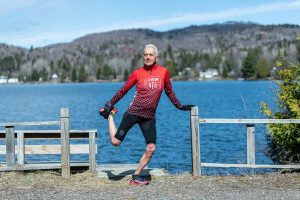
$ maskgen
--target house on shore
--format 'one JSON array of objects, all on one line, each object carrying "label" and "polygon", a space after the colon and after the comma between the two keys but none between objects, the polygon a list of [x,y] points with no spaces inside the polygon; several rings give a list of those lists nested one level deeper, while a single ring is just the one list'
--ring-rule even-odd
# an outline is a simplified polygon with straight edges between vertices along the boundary
[{"label": "house on shore", "polygon": [[6,76],[0,76],[0,84],[4,84],[8,83],[8,77]]},{"label": "house on shore", "polygon": [[19,84],[20,83],[18,78],[9,78],[6,76],[0,76],[0,84]]},{"label": "house on shore", "polygon": [[208,69],[205,71],[200,71],[199,74],[199,80],[216,80],[220,79],[219,73],[217,69]]}]

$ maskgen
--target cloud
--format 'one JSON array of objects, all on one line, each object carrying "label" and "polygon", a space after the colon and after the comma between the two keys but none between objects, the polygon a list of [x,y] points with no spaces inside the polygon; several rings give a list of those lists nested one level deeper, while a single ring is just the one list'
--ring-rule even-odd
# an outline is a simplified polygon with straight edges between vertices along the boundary
[{"label": "cloud", "polygon": [[52,44],[62,42],[70,42],[76,38],[86,34],[84,31],[73,31],[71,32],[48,32],[43,34],[43,33],[38,34],[38,36],[25,36],[19,39],[15,39],[11,44],[15,45],[29,48],[31,46],[35,47],[39,47],[44,46],[48,44]]},{"label": "cloud", "polygon": [[38,22],[33,22],[32,21],[28,22],[24,23],[24,22],[8,24],[3,24],[5,25],[0,26],[0,32],[10,32],[11,35],[15,35],[31,29],[34,27],[36,27],[40,25]]},{"label": "cloud", "polygon": [[[262,4],[255,6],[250,7],[236,8],[229,10],[221,10],[212,12],[202,13],[191,13],[176,15],[165,18],[159,18],[152,20],[148,20],[142,19],[138,21],[124,22],[124,21],[117,24],[112,24],[105,26],[105,25],[100,28],[80,29],[80,30],[40,33],[30,34],[31,36],[18,37],[18,39],[10,40],[14,42],[12,44],[28,47],[32,45],[35,47],[61,42],[68,42],[74,40],[74,39],[90,33],[100,32],[113,30],[133,28],[146,28],[167,27],[173,26],[179,24],[199,24],[205,22],[225,20],[230,20],[233,18],[245,16],[250,16],[262,13],[279,12],[289,11],[294,10],[300,10],[300,0],[295,0],[288,2],[284,1],[280,2],[266,4]],[[17,9],[28,6],[32,5],[38,2],[40,3],[44,1],[38,0],[28,0],[24,2],[24,4],[22,0],[11,0],[7,2],[14,2],[12,3],[5,3],[1,0],[0,1],[0,15],[5,12],[9,12],[9,10]],[[3,8],[4,4],[9,5],[7,9]],[[15,27],[16,29],[22,27]]]},{"label": "cloud", "polygon": [[280,11],[296,10],[300,9],[300,0],[289,2],[280,2],[268,4],[262,4],[257,6],[245,8],[237,8],[229,10],[223,10],[214,12],[204,13],[199,13],[183,14],[175,16],[172,16],[168,18],[159,19],[144,21],[136,21],[128,24],[118,28],[133,28],[150,27],[154,27],[163,26],[182,23],[194,23],[205,22],[213,20],[223,20],[229,18],[243,16],[256,14],[269,12]]}]

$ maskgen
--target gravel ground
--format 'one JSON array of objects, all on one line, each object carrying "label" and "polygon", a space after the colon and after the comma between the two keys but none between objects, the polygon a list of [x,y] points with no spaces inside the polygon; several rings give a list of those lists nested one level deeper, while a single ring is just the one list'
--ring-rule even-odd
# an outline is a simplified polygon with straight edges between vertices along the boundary
[{"label": "gravel ground", "polygon": [[24,173],[16,172],[0,173],[0,200],[8,199],[10,200],[19,199],[28,199],[32,200],[37,199],[62,199],[67,200],[84,199],[88,200],[93,199],[154,199],[250,199],[286,199],[293,200],[300,199],[300,174],[295,173],[291,174],[273,174],[241,176],[203,176],[195,178],[188,174],[160,177],[153,177],[148,186],[132,186],[128,185],[128,177],[118,180],[114,180],[100,179],[88,172],[73,174],[70,179],[63,179],[57,172],[36,172]]}]

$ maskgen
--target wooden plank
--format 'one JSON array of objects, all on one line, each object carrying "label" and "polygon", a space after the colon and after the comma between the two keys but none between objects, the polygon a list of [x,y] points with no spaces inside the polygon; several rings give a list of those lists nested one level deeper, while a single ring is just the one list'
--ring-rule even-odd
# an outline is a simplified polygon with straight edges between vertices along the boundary
[{"label": "wooden plank", "polygon": [[[17,138],[17,133],[19,132],[23,132],[24,134],[24,138],[27,139],[60,139],[61,137],[61,130],[15,130],[15,138]],[[91,132],[95,132],[96,136],[94,137],[97,137],[97,130],[70,130],[70,138],[79,139],[88,139],[89,137],[89,133]],[[5,138],[5,131],[0,131],[0,139],[3,138]]]},{"label": "wooden plank", "polygon": [[[118,168],[122,169],[127,168],[132,169],[136,169],[138,165],[137,163],[133,164],[98,164],[97,169],[105,169],[103,170],[112,169],[120,169]],[[148,168],[147,164],[144,169],[147,169]]]},{"label": "wooden plank", "polygon": [[298,124],[300,123],[300,119],[229,119],[211,118],[199,118],[199,123],[218,123],[235,124],[262,124],[277,123],[281,124],[290,123],[294,123]]},{"label": "wooden plank", "polygon": [[14,148],[17,149],[17,162],[19,165],[23,165],[25,160],[24,161],[25,157],[25,150],[24,137],[24,133],[22,132],[18,132],[17,135],[18,136],[17,141],[17,147]]},{"label": "wooden plank", "polygon": [[251,165],[249,164],[232,164],[214,163],[201,163],[201,166],[204,167],[211,167],[228,168],[260,168],[277,169],[300,169],[300,165],[278,165],[260,164]]},{"label": "wooden plank", "polygon": [[61,138],[61,153],[62,177],[65,178],[70,178],[70,146],[69,119],[69,113],[68,109],[64,108],[63,107],[60,111],[61,115]]},{"label": "wooden plank", "polygon": [[[0,165],[0,170],[1,172],[6,171],[10,171],[27,170],[39,170],[56,169],[61,169],[61,163],[49,163],[45,162],[47,163],[33,163],[22,165],[17,165],[13,167],[9,167],[5,165]],[[71,162],[70,165],[72,167],[86,167],[90,164],[86,162]]]},{"label": "wooden plank", "polygon": [[251,165],[255,164],[255,128],[253,124],[248,124],[246,125],[247,141],[247,164],[251,164]]},{"label": "wooden plank", "polygon": [[45,126],[60,125],[60,122],[58,121],[44,121],[40,122],[4,122],[0,123],[0,126],[5,127],[12,126],[16,127],[14,126]]},{"label": "wooden plank", "polygon": [[[26,145],[25,148],[25,154],[61,154],[61,145]],[[87,144],[73,144],[75,145],[70,145],[70,154],[88,154],[89,152],[89,145]]]},{"label": "wooden plank", "polygon": [[97,149],[96,142],[95,140],[96,136],[95,132],[90,132],[89,135],[89,169],[91,173],[95,173],[96,167],[96,153]]},{"label": "wooden plank", "polygon": [[201,175],[200,155],[200,145],[199,128],[199,124],[198,120],[199,118],[198,111],[198,107],[192,107],[190,115],[190,122],[191,142],[192,148],[191,146],[192,160],[192,174],[193,176],[197,176]]},{"label": "wooden plank", "polygon": [[6,133],[6,162],[8,167],[14,167],[15,165],[15,149],[14,138],[15,140],[14,133],[14,127],[12,126],[7,126],[9,127],[5,127]]},{"label": "wooden plank", "polygon": [[[24,153],[29,155],[36,154],[61,154],[61,145],[25,145]],[[89,149],[89,144],[73,144],[71,145],[70,146],[70,154],[89,154],[90,148]],[[2,155],[6,154],[6,146],[4,145],[0,145],[0,154]],[[15,154],[17,154],[19,153],[19,149],[17,145],[15,145],[15,150],[16,148]],[[95,144],[96,149],[95,149],[94,153],[97,153],[97,145]],[[20,164],[19,161],[18,164]]]}]

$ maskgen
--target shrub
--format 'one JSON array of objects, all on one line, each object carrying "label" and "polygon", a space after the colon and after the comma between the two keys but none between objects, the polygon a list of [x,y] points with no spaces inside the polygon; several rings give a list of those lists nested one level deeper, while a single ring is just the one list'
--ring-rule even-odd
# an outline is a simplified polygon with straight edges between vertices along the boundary
[{"label": "shrub", "polygon": [[[266,115],[267,118],[278,119],[300,119],[300,83],[299,79],[300,75],[300,65],[292,63],[283,59],[277,62],[279,69],[276,76],[277,80],[276,83],[278,87],[278,91],[276,95],[277,105],[278,111],[272,112],[266,103],[262,102],[261,105],[262,112]],[[291,124],[270,124],[267,126],[270,134],[267,134],[267,140],[268,144],[267,151],[268,154],[274,162],[281,163],[300,162],[300,124]]]}]

